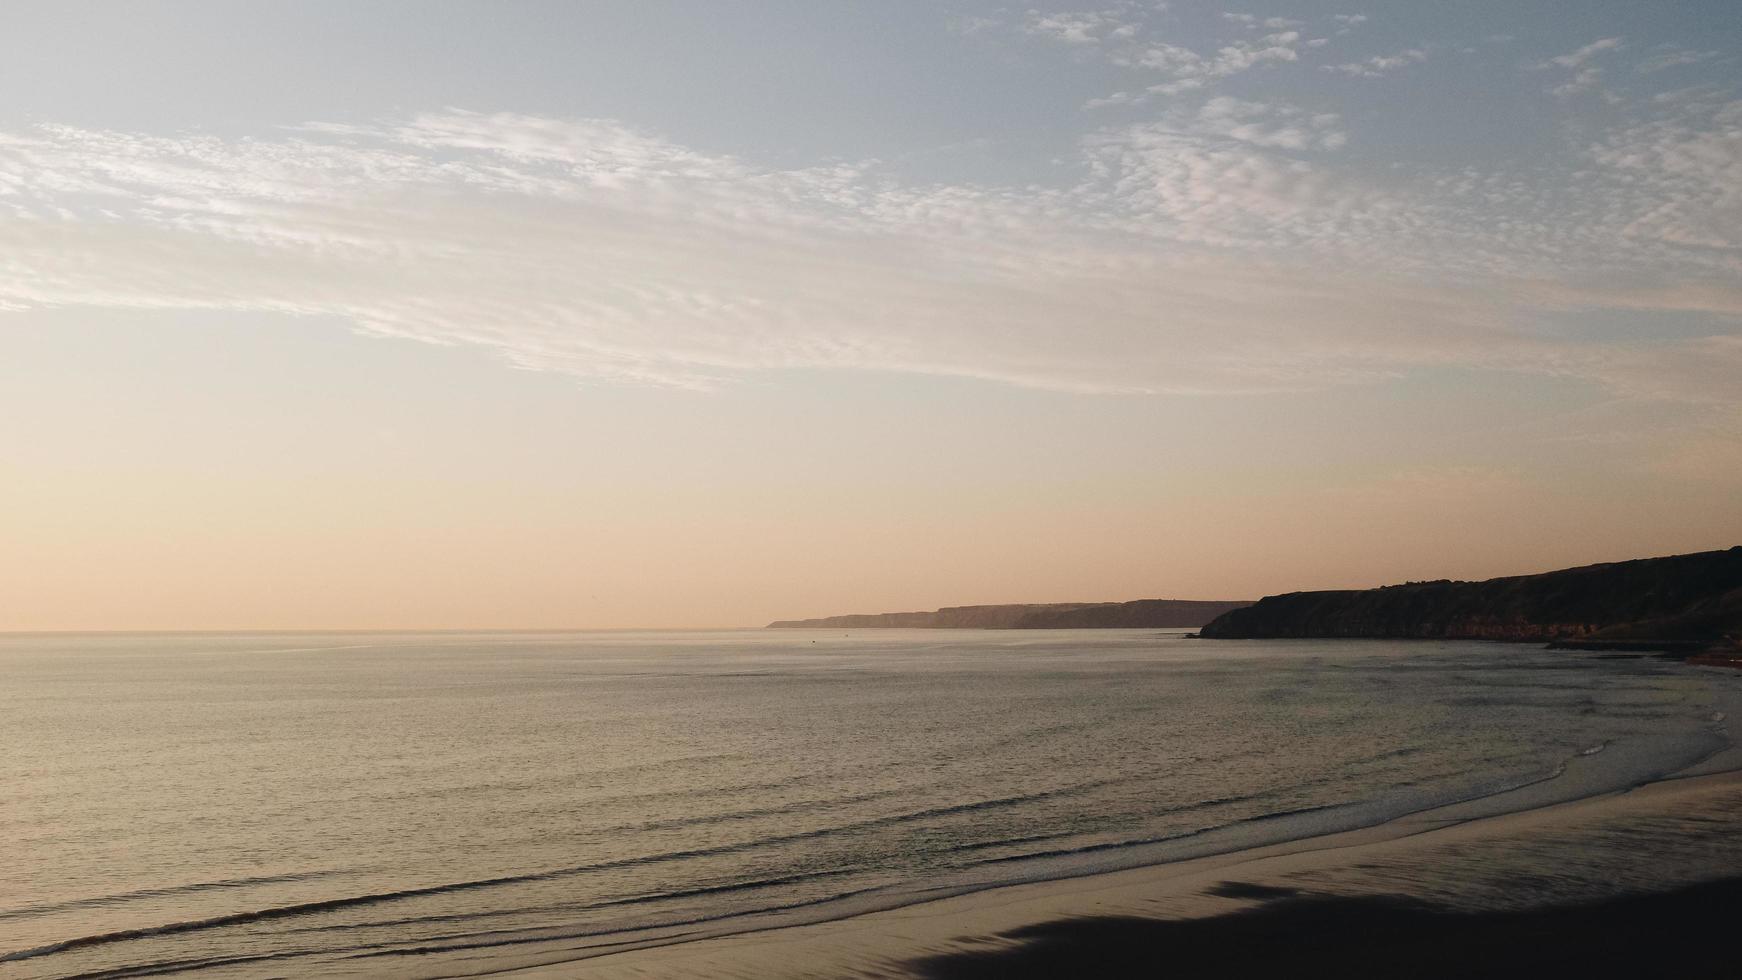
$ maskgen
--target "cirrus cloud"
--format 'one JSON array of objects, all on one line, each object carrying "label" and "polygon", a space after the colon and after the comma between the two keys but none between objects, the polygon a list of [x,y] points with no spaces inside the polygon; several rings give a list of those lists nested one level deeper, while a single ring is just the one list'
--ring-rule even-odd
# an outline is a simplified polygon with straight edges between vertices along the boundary
[{"label": "cirrus cloud", "polygon": [[[371,126],[306,124],[275,139],[167,138],[51,125],[0,139],[0,309],[71,305],[232,310],[341,320],[366,333],[487,350],[515,366],[610,382],[708,388],[762,371],[837,368],[947,374],[1074,391],[1258,392],[1363,382],[1444,365],[1578,377],[1653,397],[1724,398],[1725,384],[1671,384],[1678,371],[1719,380],[1742,356],[1721,338],[1676,346],[1568,343],[1532,329],[1537,316],[1583,302],[1616,304],[1577,283],[1598,274],[1622,227],[1634,266],[1658,270],[1627,302],[1658,309],[1689,303],[1717,317],[1737,316],[1736,290],[1701,293],[1688,286],[1714,267],[1684,255],[1687,239],[1717,240],[1691,215],[1641,203],[1652,195],[1732,207],[1720,193],[1738,149],[1688,128],[1624,132],[1592,151],[1591,164],[1614,176],[1615,191],[1591,212],[1516,209],[1512,224],[1493,225],[1494,202],[1529,202],[1532,188],[1477,175],[1381,186],[1299,153],[1330,146],[1338,120],[1285,106],[1212,99],[1182,125],[1146,123],[1100,130],[1083,141],[1077,179],[1052,188],[905,184],[871,163],[779,170],[686,147],[614,122],[446,111]],[[1531,270],[1564,270],[1552,291]]]}]

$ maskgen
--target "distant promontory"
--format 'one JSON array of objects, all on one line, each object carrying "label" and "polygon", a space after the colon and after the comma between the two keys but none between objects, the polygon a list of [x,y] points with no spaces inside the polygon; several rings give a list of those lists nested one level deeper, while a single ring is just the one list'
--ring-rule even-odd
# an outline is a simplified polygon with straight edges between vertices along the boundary
[{"label": "distant promontory", "polygon": [[843,629],[905,628],[1056,629],[1115,628],[1198,628],[1226,613],[1251,604],[1251,600],[1229,601],[1145,599],[1125,602],[986,605],[947,607],[932,611],[845,615],[799,620],[786,620],[770,623],[768,628],[820,628]]},{"label": "distant promontory", "polygon": [[1364,590],[1300,592],[1266,597],[1254,604],[1224,614],[1200,630],[1204,638],[1408,638],[1485,639],[1621,649],[1691,649],[1734,646],[1742,635],[1742,548],[1591,565],[1537,574],[1476,581],[1424,581]]}]

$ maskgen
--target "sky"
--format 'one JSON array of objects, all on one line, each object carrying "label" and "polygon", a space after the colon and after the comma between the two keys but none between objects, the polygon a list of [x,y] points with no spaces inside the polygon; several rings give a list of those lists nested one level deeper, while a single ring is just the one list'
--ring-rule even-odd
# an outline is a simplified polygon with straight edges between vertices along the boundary
[{"label": "sky", "polygon": [[1742,544],[1742,19],[1733,2],[1220,3],[648,2],[10,2],[0,7],[0,614],[0,630],[703,627],[988,602],[1240,597],[1428,578],[1477,578]]}]

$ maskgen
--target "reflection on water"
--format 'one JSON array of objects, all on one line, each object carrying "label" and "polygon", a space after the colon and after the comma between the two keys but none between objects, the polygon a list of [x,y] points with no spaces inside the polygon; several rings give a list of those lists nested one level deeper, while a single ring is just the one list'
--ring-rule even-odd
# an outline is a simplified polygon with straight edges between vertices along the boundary
[{"label": "reflection on water", "polygon": [[1423,807],[1526,785],[1524,806],[1627,784],[1683,768],[1728,745],[1718,714],[1742,678],[1645,659],[1615,660],[1480,643],[1205,642],[1148,631],[795,633],[713,633],[0,636],[0,954],[0,977],[67,976],[172,964],[216,977],[483,970],[493,952],[560,937],[571,946],[615,942],[626,929],[736,929],[748,914],[783,920],[899,903],[925,889],[958,889],[1126,864],[1367,823]]}]

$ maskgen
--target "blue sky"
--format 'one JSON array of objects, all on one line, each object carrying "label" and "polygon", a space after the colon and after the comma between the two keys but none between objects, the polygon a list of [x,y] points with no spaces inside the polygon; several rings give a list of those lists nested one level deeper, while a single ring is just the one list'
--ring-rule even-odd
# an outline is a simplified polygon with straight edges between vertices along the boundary
[{"label": "blue sky", "polygon": [[[318,410],[297,400],[362,362],[427,424],[359,405],[353,427],[424,447],[368,465],[371,444],[340,425],[291,454],[291,482],[334,473],[355,488],[400,480],[453,521],[440,484],[443,401],[471,391],[485,445],[521,445],[527,455],[488,459],[502,483],[473,502],[485,514],[592,472],[596,521],[691,529],[670,560],[699,569],[669,623],[737,622],[872,605],[1177,594],[1208,597],[1363,581],[1383,573],[1491,574],[1551,563],[1736,543],[1742,439],[1742,24],[1731,3],[1198,4],[644,3],[14,4],[0,20],[0,400],[34,425],[0,444],[36,489],[12,491],[13,536],[48,555],[65,492],[45,471],[137,480],[131,449],[159,423],[187,433],[151,464],[168,497],[227,442],[203,415],[160,415],[190,391],[216,390],[224,362],[276,393],[248,409],[262,432]],[[1058,537],[1002,555],[997,576],[965,559],[915,579],[916,544],[878,546],[792,574],[733,575],[730,500],[792,457],[786,420],[826,418],[888,488],[889,511],[964,555],[1051,521]],[[431,617],[408,592],[392,623],[635,625],[674,608],[653,583],[579,609],[559,589],[535,607]],[[857,471],[850,451],[820,449],[819,466],[785,474],[808,530],[756,525],[797,555],[818,527],[867,528],[867,504],[827,475]],[[716,503],[654,493],[662,463],[624,445],[657,445],[670,457],[711,458],[725,436],[698,434],[739,411],[732,462],[705,475]],[[248,534],[199,534],[196,515],[130,499],[108,545],[94,539],[78,561],[111,559],[144,524],[179,521],[214,554],[242,555]],[[613,417],[626,444],[580,449],[507,407],[554,390],[554,417]],[[361,623],[386,571],[322,614],[262,604],[246,623]],[[1327,540],[1298,530],[1297,514],[1390,514],[1326,561]],[[72,395],[92,376],[136,392],[133,410],[92,429]],[[1197,531],[1228,499],[1275,487],[1243,511],[1263,527],[1234,544]],[[235,624],[198,602],[197,575],[164,606],[188,622]],[[1008,462],[1024,448],[1074,465],[1072,479]],[[914,405],[973,405],[974,425],[932,423]],[[43,610],[72,601],[76,561],[40,593]],[[1126,542],[1102,540],[1111,512],[1154,529]],[[953,468],[951,445],[1003,446]],[[308,512],[290,523],[319,538],[333,521]],[[534,521],[521,548],[564,536]],[[614,561],[648,535],[610,537]],[[463,575],[427,595],[484,587]],[[103,623],[141,621],[126,602]],[[1140,446],[1168,460],[1132,468]],[[268,465],[245,452],[230,475]],[[1387,552],[1403,532],[1411,560]]]}]

